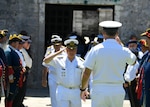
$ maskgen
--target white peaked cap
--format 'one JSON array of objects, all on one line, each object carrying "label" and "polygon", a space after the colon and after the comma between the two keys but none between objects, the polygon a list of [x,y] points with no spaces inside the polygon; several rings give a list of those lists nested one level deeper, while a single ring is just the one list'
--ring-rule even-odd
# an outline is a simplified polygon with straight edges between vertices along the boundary
[{"label": "white peaked cap", "polygon": [[117,21],[103,21],[99,23],[99,27],[100,26],[104,28],[118,28],[122,26],[122,23],[121,23]]}]

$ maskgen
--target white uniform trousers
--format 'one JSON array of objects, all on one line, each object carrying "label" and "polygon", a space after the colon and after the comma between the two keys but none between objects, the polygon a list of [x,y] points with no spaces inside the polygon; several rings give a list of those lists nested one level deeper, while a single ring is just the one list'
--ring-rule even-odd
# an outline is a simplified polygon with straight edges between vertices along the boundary
[{"label": "white uniform trousers", "polygon": [[93,84],[92,91],[92,96],[91,94],[92,102],[92,107],[123,107],[123,103],[125,95],[125,92],[123,88],[122,84],[95,84],[97,85]]},{"label": "white uniform trousers", "polygon": [[80,89],[78,88],[71,88],[73,89],[66,88],[60,85],[58,85],[56,93],[56,98],[58,107],[81,107],[81,102],[80,93]]},{"label": "white uniform trousers", "polygon": [[[52,79],[49,77],[48,80],[49,89],[49,93],[51,98],[51,103],[52,107],[57,107],[56,95],[56,91],[57,85],[56,81]],[[59,107],[59,106],[58,105],[58,107]]]}]

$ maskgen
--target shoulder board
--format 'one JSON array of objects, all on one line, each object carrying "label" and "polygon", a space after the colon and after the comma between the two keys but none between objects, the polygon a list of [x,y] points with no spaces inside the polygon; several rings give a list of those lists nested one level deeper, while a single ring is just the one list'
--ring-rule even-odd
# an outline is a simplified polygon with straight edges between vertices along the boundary
[{"label": "shoulder board", "polygon": [[46,55],[50,54],[52,49],[52,46],[48,46],[50,47],[47,47],[46,51]]},{"label": "shoulder board", "polygon": [[62,45],[61,48],[65,48],[66,47]]},{"label": "shoulder board", "polygon": [[47,50],[46,55],[48,55],[52,52],[48,51]]},{"label": "shoulder board", "polygon": [[47,49],[52,48],[52,44],[51,46],[48,46]]},{"label": "shoulder board", "polygon": [[80,57],[79,57],[78,56],[79,60],[81,60],[83,63],[84,59]]}]

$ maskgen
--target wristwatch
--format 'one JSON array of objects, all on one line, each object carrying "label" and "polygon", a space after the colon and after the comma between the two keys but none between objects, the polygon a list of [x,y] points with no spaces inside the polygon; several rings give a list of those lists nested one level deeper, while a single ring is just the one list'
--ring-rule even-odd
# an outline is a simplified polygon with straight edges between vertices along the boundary
[{"label": "wristwatch", "polygon": [[84,91],[88,89],[86,88],[82,89],[81,87],[80,90],[80,91]]}]

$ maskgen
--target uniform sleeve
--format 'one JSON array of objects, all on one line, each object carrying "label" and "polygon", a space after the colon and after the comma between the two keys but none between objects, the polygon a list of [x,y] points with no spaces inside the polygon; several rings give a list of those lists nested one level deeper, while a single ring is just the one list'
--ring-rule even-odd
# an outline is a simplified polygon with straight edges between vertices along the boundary
[{"label": "uniform sleeve", "polygon": [[45,67],[49,67],[48,64],[47,64],[44,62],[42,62],[42,65]]},{"label": "uniform sleeve", "polygon": [[12,62],[11,59],[10,52],[5,52],[7,63],[8,67],[9,66],[13,64],[10,62]]},{"label": "uniform sleeve", "polygon": [[93,69],[95,62],[95,54],[96,56],[95,51],[93,47],[88,53],[85,58],[85,60],[84,64],[85,68],[89,68],[91,71]]},{"label": "uniform sleeve", "polygon": [[139,59],[142,59],[143,55],[143,52],[139,51],[138,56]]},{"label": "uniform sleeve", "polygon": [[127,64],[131,65],[134,64],[137,58],[136,57],[128,48],[126,48],[127,54]]},{"label": "uniform sleeve", "polygon": [[[50,47],[51,46],[47,47],[44,57],[49,56],[47,55],[51,54],[51,50]],[[49,65],[44,62],[42,62],[42,65],[46,67],[49,67]]]},{"label": "uniform sleeve", "polygon": [[55,66],[56,58],[55,58],[48,63],[43,62],[42,65],[46,67],[53,66]]},{"label": "uniform sleeve", "polygon": [[7,66],[8,71],[8,75],[10,75],[14,74],[14,71],[12,67],[12,64],[10,52],[7,52],[5,53],[7,62],[8,68]]}]

